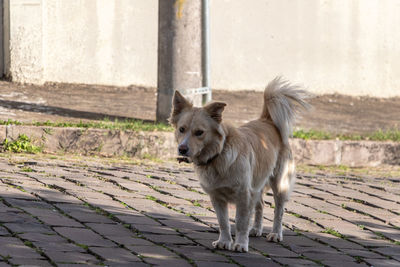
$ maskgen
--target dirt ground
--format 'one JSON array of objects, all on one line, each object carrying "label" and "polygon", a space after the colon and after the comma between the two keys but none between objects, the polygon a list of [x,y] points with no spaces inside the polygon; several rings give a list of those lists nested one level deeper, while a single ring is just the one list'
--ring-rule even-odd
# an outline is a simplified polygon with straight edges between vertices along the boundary
[{"label": "dirt ground", "polygon": [[[147,120],[155,120],[156,102],[156,89],[133,86],[125,87],[119,87],[92,85],[66,84],[24,85],[0,81],[0,119],[4,120],[11,119],[25,122],[48,121],[72,121],[101,120],[105,118],[122,120],[128,118],[133,118]],[[319,95],[310,101],[313,106],[312,110],[304,114],[297,124],[299,128],[323,130],[333,133],[366,133],[378,130],[400,129],[400,97],[392,98],[353,97],[341,95]],[[241,91],[213,90],[213,100],[225,101],[228,105],[224,114],[225,119],[238,125],[258,117],[262,106],[262,93],[253,91]]]}]

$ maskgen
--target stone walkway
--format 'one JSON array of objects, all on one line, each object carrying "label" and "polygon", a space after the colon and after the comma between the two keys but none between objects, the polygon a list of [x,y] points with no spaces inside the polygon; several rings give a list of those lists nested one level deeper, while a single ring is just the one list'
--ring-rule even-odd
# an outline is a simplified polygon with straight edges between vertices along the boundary
[{"label": "stone walkway", "polygon": [[[18,265],[53,266],[78,266],[95,265],[118,266],[147,266],[151,265],[174,266],[297,266],[301,265],[322,266],[400,266],[400,179],[384,179],[352,176],[346,177],[298,174],[298,182],[284,217],[284,241],[280,243],[268,243],[264,237],[250,239],[250,252],[246,254],[213,249],[210,243],[218,237],[216,217],[208,198],[202,191],[190,166],[177,166],[173,164],[145,165],[113,165],[100,162],[65,162],[55,159],[36,159],[32,157],[16,159],[0,158],[0,266]],[[268,193],[265,197],[265,210],[264,235],[270,230],[273,213],[272,195]]]}]

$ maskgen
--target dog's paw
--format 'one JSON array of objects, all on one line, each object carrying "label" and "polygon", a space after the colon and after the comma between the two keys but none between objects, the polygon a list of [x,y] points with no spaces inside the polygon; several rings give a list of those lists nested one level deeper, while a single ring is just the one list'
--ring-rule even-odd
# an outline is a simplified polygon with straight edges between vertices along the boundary
[{"label": "dog's paw", "polygon": [[262,230],[264,229],[260,228],[252,228],[249,233],[249,236],[254,237],[258,237],[262,236]]},{"label": "dog's paw", "polygon": [[217,249],[222,249],[231,250],[232,248],[232,242],[233,244],[232,240],[219,240],[212,242],[212,246]]},{"label": "dog's paw", "polygon": [[232,248],[232,251],[243,252],[248,252],[248,243],[235,243]]},{"label": "dog's paw", "polygon": [[278,234],[280,233],[274,233],[272,232],[268,234],[266,238],[267,238],[268,241],[273,242],[279,242],[283,240],[283,238],[282,233]]}]

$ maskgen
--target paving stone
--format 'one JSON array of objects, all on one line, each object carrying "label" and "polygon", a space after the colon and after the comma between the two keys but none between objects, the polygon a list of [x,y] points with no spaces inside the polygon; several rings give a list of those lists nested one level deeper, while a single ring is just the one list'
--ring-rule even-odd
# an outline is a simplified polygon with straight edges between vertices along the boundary
[{"label": "paving stone", "polygon": [[114,243],[110,241],[105,239],[91,230],[83,228],[75,228],[61,227],[57,227],[53,229],[63,236],[64,236],[72,240],[77,243],[82,244],[89,246],[111,247],[115,247]]},{"label": "paving stone", "polygon": [[107,216],[99,214],[89,208],[85,206],[72,204],[56,204],[56,206],[69,215],[79,221],[83,223],[87,222],[100,223],[113,223],[115,222],[107,217]]},{"label": "paving stone", "polygon": [[145,257],[154,258],[162,258],[160,259],[167,258],[174,258],[178,256],[174,253],[163,247],[154,245],[152,246],[130,246],[130,249],[137,254],[138,254]]},{"label": "paving stone", "polygon": [[70,243],[66,242],[68,241],[64,241],[62,242],[32,242],[36,245],[35,246],[40,248],[46,253],[50,251],[67,252],[85,252],[85,250],[81,247],[77,245]]},{"label": "paving stone", "polygon": [[279,244],[272,242],[267,242],[265,238],[250,238],[250,246],[260,251],[261,251],[265,252],[268,256],[273,257],[299,257],[299,254],[296,253],[286,248],[280,244]]},{"label": "paving stone", "polygon": [[25,222],[23,223],[4,223],[3,225],[15,233],[32,233],[30,232],[39,233],[45,233],[50,234],[54,233],[52,229],[47,225],[35,222]]},{"label": "paving stone", "polygon": [[0,223],[25,223],[36,222],[36,221],[33,217],[28,214],[24,213],[21,211],[13,212],[15,211],[10,211],[8,212],[1,212],[0,215]]},{"label": "paving stone", "polygon": [[314,240],[318,240],[336,248],[351,249],[363,249],[364,247],[360,245],[342,238],[337,237],[330,234],[324,233],[306,233],[308,232],[302,234]]},{"label": "paving stone", "polygon": [[131,225],[132,227],[137,229],[138,231],[143,233],[158,234],[163,234],[178,235],[179,233],[172,229],[161,225],[143,225],[137,224],[139,225]]},{"label": "paving stone", "polygon": [[135,255],[124,249],[120,248],[108,248],[90,247],[90,250],[99,255],[103,258],[113,266],[116,264],[126,264],[134,262],[141,262],[141,259]]},{"label": "paving stone", "polygon": [[48,209],[50,210],[54,208],[49,204],[45,202],[40,201],[40,200],[35,198],[31,200],[22,199],[10,198],[5,198],[6,201],[13,206],[18,207],[23,209],[26,208],[33,208]]},{"label": "paving stone", "polygon": [[129,236],[126,237],[122,236],[110,236],[109,238],[113,241],[126,246],[140,246],[153,245],[155,244],[142,238]]},{"label": "paving stone", "polygon": [[192,266],[189,262],[183,259],[175,258],[170,258],[166,257],[164,258],[145,258],[144,260],[149,263],[152,264],[162,266],[177,266],[188,267]]},{"label": "paving stone", "polygon": [[[138,262],[120,263],[116,263],[111,261],[105,261],[104,264],[105,266],[120,267],[146,267],[150,266],[150,265],[143,262]],[[70,266],[73,267],[75,266]]]},{"label": "paving stone", "polygon": [[52,226],[61,226],[78,227],[82,227],[84,226],[80,223],[63,215],[56,210],[54,209],[50,210],[46,209],[30,208],[25,208],[26,211],[31,214],[37,217],[46,224]]},{"label": "paving stone", "polygon": [[337,251],[323,251],[325,250],[324,248],[321,252],[321,248],[320,248],[309,250],[302,252],[302,256],[303,255],[311,259],[316,260],[322,261],[323,260],[335,260],[339,261],[348,262],[354,261],[354,258],[351,257]]},{"label": "paving stone", "polygon": [[349,261],[331,260],[323,260],[322,263],[327,266],[337,267],[338,266],[355,267],[365,267],[370,266],[364,263],[358,263],[354,261]]},{"label": "paving stone", "polygon": [[89,265],[85,264],[76,264],[72,263],[68,264],[69,263],[65,264],[57,264],[57,266],[62,267],[86,267]]},{"label": "paving stone", "polygon": [[387,259],[372,259],[364,258],[365,261],[372,266],[387,267],[392,267],[399,266],[399,261]]},{"label": "paving stone", "polygon": [[25,258],[36,259],[40,259],[43,257],[33,249],[27,246],[20,240],[16,238],[12,237],[0,237],[0,249],[1,255],[13,257],[11,258]]},{"label": "paving stone", "polygon": [[24,192],[15,188],[14,188],[7,186],[0,186],[0,194],[5,200],[12,198],[16,199],[35,200],[36,198],[27,192]]},{"label": "paving stone", "polygon": [[10,234],[7,230],[6,228],[0,226],[0,236],[10,235]]},{"label": "paving stone", "polygon": [[357,237],[353,237],[355,238],[349,238],[349,240],[353,241],[363,246],[368,247],[385,247],[390,246],[391,242],[390,244],[389,241],[382,240],[382,239],[363,238]]},{"label": "paving stone", "polygon": [[42,188],[40,190],[36,190],[35,193],[39,195],[41,197],[45,199],[50,202],[59,203],[68,203],[79,204],[83,204],[83,202],[77,198],[63,193],[59,191],[53,190],[46,190]]},{"label": "paving stone", "polygon": [[90,228],[102,235],[107,237],[111,236],[128,237],[133,235],[134,233],[130,230],[124,227],[123,225],[119,224],[106,224],[90,223],[85,224]]},{"label": "paving stone", "polygon": [[225,262],[207,261],[195,261],[195,264],[199,267],[230,267],[237,266],[237,264],[229,263],[230,262]]},{"label": "paving stone", "polygon": [[9,260],[10,262],[10,263],[21,266],[27,266],[25,267],[31,266],[31,267],[35,266],[42,267],[48,267],[53,266],[46,260],[35,259],[23,258],[13,258]]},{"label": "paving stone", "polygon": [[277,258],[272,258],[276,261],[281,264],[291,266],[321,266],[311,261],[299,258],[285,258],[275,257]]},{"label": "paving stone", "polygon": [[56,235],[55,231],[53,234],[47,234],[32,232],[34,233],[28,233],[20,234],[19,236],[23,239],[30,240],[28,241],[45,242],[61,242],[65,241],[65,239],[57,235]]},{"label": "paving stone", "polygon": [[227,258],[221,255],[215,253],[200,246],[173,246],[172,249],[184,255],[188,258],[197,261],[215,261],[224,262],[228,261]]},{"label": "paving stone", "polygon": [[1,202],[0,203],[0,213],[15,212],[21,212],[21,211],[15,208],[11,207],[10,207],[6,205]]},{"label": "paving stone", "polygon": [[125,223],[132,224],[133,226],[136,225],[161,225],[157,221],[139,213],[136,215],[116,215],[116,217]]},{"label": "paving stone", "polygon": [[[386,255],[393,256],[400,256],[400,246],[396,245],[390,245],[392,246],[377,248],[375,248],[374,251],[376,251]],[[372,258],[374,257],[370,257],[368,258]]]},{"label": "paving stone", "polygon": [[149,234],[145,233],[147,234],[143,234],[143,236],[152,241],[156,243],[163,244],[167,244],[167,245],[171,244],[188,245],[194,244],[193,241],[192,241],[187,238],[181,236],[175,235],[161,235]]},{"label": "paving stone", "polygon": [[[242,265],[251,267],[252,266],[256,267],[257,266],[280,266],[280,265],[276,263],[270,258],[261,255],[257,253],[253,253],[249,252],[245,254],[244,253],[240,253],[230,254],[230,257],[235,261]],[[227,254],[229,253],[225,253],[223,254]]]},{"label": "paving stone", "polygon": [[92,255],[86,253],[74,252],[65,252],[53,251],[49,251],[45,253],[51,260],[57,263],[71,263],[92,264],[98,264],[99,260],[95,257]]},{"label": "paving stone", "polygon": [[170,219],[166,219],[168,220],[163,220],[162,222],[169,227],[178,229],[182,232],[202,231],[206,231],[210,229],[210,227],[201,223],[197,222],[192,219],[188,220],[189,219],[182,220]]},{"label": "paving stone", "polygon": [[288,246],[293,246],[310,247],[318,247],[319,245],[319,243],[310,239],[306,238],[307,237],[300,235],[296,235],[298,236],[288,236],[284,237],[284,239],[282,243]]},{"label": "paving stone", "polygon": [[185,235],[191,238],[196,239],[204,239],[213,240],[211,241],[217,240],[219,235],[218,232],[206,232],[194,231],[190,231],[192,232],[185,233]]},{"label": "paving stone", "polygon": [[[351,256],[353,256],[365,258],[369,258],[374,259],[372,258],[379,259],[383,259],[387,258],[377,253],[364,249],[348,249],[342,248],[341,251]],[[374,251],[379,251],[378,249],[374,249]],[[390,255],[389,253],[388,255]]]}]

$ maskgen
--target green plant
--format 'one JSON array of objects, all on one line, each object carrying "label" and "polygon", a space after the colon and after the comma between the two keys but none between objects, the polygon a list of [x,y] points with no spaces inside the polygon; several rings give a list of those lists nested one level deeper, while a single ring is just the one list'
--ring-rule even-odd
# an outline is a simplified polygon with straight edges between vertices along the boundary
[{"label": "green plant", "polygon": [[34,170],[32,168],[28,167],[25,167],[21,168],[21,171],[24,172],[33,172]]},{"label": "green plant", "polygon": [[201,207],[201,205],[198,201],[194,201],[192,202],[194,206]]},{"label": "green plant", "polygon": [[157,200],[154,196],[146,195],[146,199],[154,201],[158,201]]},{"label": "green plant", "polygon": [[313,130],[308,130],[308,131],[300,129],[293,132],[293,136],[294,138],[298,138],[306,140],[325,140],[332,139],[332,135],[326,132]]},{"label": "green plant", "polygon": [[26,135],[24,134],[20,134],[16,140],[12,141],[6,138],[3,142],[2,144],[4,152],[5,151],[7,151],[17,153],[23,153],[21,152],[28,153],[38,153],[42,151],[42,147],[36,146],[31,143],[31,139]]},{"label": "green plant", "polygon": [[331,228],[327,228],[324,232],[323,230],[323,233],[327,233],[335,236],[340,238],[344,238],[346,237],[335,230]]},{"label": "green plant", "polygon": [[106,119],[102,121],[86,122],[79,121],[79,123],[67,122],[59,122],[57,123],[49,121],[43,122],[36,122],[32,124],[35,126],[62,127],[67,127],[86,128],[84,129],[91,128],[96,128],[114,130],[121,130],[144,131],[172,131],[173,129],[172,127],[166,124],[160,123],[146,122],[141,120],[129,119],[131,120],[117,121],[119,120],[111,121]]},{"label": "green plant", "polygon": [[0,120],[0,125],[20,125],[23,123],[15,120],[8,119],[7,121],[3,120]]},{"label": "green plant", "polygon": [[400,142],[400,129],[384,130],[386,131],[380,130],[371,133],[363,134],[334,134],[322,131],[314,130],[310,130],[298,129],[293,132],[293,137],[302,139],[307,140],[326,140],[330,139],[347,140],[360,140],[383,141],[391,141]]},{"label": "green plant", "polygon": [[34,246],[32,242],[30,241],[24,241],[24,245],[28,246],[29,247],[34,248]]}]

